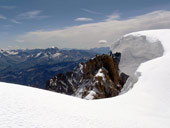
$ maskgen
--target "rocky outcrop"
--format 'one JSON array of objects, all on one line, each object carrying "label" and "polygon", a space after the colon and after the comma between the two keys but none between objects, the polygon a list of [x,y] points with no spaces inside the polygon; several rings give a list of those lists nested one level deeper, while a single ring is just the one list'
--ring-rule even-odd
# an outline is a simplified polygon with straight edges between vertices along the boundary
[{"label": "rocky outcrop", "polygon": [[54,77],[51,79],[47,81],[46,88],[48,90],[56,91],[57,92],[75,96],[78,97],[86,99],[97,99],[110,97],[117,96],[120,92],[128,77],[125,73],[121,73],[118,66],[120,61],[121,55],[120,53],[116,53],[114,54],[110,53],[110,55],[108,55],[104,54],[99,56],[97,55],[93,58],[89,60],[85,63],[81,63],[76,67],[74,68],[73,72],[69,72],[64,75],[65,74],[58,74]]}]

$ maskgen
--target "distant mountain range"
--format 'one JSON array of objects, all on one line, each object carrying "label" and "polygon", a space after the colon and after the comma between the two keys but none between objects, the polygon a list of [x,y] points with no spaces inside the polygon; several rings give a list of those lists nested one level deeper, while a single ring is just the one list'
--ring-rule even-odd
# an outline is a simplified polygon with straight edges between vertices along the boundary
[{"label": "distant mountain range", "polygon": [[56,47],[51,47],[53,48],[41,49],[36,49],[16,50],[4,50],[0,49],[0,81],[19,84],[32,86],[40,88],[45,88],[45,86],[46,80],[50,79],[50,78],[58,73],[65,73],[69,71],[73,70],[74,67],[81,62],[85,62],[86,61],[90,58],[98,54],[102,53],[102,49],[108,49],[106,48],[100,48],[95,49],[95,52],[93,49],[89,50],[75,50],[77,49],[71,50],[65,50],[59,49]]}]

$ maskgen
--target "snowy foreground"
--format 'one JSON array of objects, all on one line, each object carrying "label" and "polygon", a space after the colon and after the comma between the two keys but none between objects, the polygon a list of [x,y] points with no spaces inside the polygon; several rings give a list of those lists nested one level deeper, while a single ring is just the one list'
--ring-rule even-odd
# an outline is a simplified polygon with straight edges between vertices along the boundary
[{"label": "snowy foreground", "polygon": [[115,97],[107,99],[97,100],[85,100],[51,92],[39,89],[3,83],[0,83],[0,128],[169,128],[170,126],[170,58],[170,30],[156,30],[152,31],[146,31],[134,33],[130,35],[137,36],[146,36],[152,43],[156,40],[158,40],[162,43],[164,50],[163,56],[141,64],[137,71],[141,73],[138,82],[134,85],[133,89],[122,95]]}]

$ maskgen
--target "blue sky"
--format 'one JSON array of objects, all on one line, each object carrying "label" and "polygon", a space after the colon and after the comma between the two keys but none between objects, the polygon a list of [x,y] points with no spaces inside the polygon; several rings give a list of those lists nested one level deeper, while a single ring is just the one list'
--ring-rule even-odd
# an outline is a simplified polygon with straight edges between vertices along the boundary
[{"label": "blue sky", "polygon": [[[62,48],[89,48],[97,46],[100,40],[104,40],[110,44],[115,40],[124,34],[132,31],[149,29],[168,28],[169,24],[168,18],[169,14],[170,6],[170,0],[0,0],[0,48],[26,48],[49,47],[52,45]],[[112,30],[115,26],[122,28],[121,23],[123,24],[131,21],[132,20],[137,20],[140,22],[140,17],[145,16],[145,18],[151,18],[147,16],[150,15],[149,14],[157,20],[155,26],[150,27],[146,28],[141,22],[136,28],[130,28],[123,30],[116,28],[116,29],[120,34],[115,37],[108,37],[115,33],[115,31],[107,31],[104,26],[108,26],[112,24]],[[102,35],[95,35],[96,30],[91,28],[96,28],[102,33],[103,30],[105,32],[101,39],[99,37]],[[167,21],[164,25],[156,17],[161,14],[161,20],[166,20]],[[84,33],[84,30],[89,31],[88,33]],[[152,21],[146,23],[152,24]],[[120,26],[116,25],[118,21]],[[44,40],[40,37],[43,36]],[[128,25],[134,25],[132,23]],[[93,43],[93,45],[88,45]],[[70,31],[70,34],[67,33]]]}]

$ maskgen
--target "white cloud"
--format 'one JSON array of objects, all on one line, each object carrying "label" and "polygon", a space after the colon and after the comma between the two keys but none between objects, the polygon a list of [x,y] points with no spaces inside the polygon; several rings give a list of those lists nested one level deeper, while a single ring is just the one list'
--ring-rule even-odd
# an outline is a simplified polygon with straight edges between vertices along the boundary
[{"label": "white cloud", "polygon": [[3,27],[7,29],[13,27],[12,25],[3,25]]},{"label": "white cloud", "polygon": [[108,44],[110,44],[114,42],[118,39],[125,34],[136,31],[151,29],[165,29],[170,28],[170,11],[156,11],[154,12],[139,16],[124,20],[115,20],[107,21],[96,23],[87,24],[76,26],[74,26],[62,29],[59,29],[51,31],[39,31],[29,32],[25,34],[21,35],[20,35],[15,39],[23,42],[18,44],[19,45],[23,47],[32,48],[41,46],[42,47],[56,46],[62,48],[90,48],[95,47],[98,45],[98,41],[102,39],[103,39],[107,40]]},{"label": "white cloud", "polygon": [[106,17],[108,18],[104,21],[109,21],[116,20],[120,18],[120,14],[118,13],[113,13],[113,14]]},{"label": "white cloud", "polygon": [[93,19],[91,18],[79,17],[81,18],[76,18],[75,21],[93,21]]},{"label": "white cloud", "polygon": [[94,14],[98,14],[101,15],[102,13],[97,12],[87,9],[80,9],[86,12]]},{"label": "white cloud", "polygon": [[25,42],[23,41],[25,40],[17,39],[16,38],[16,42],[21,43]]},{"label": "white cloud", "polygon": [[101,44],[106,44],[109,43],[105,40],[99,40],[98,43]]},{"label": "white cloud", "polygon": [[15,6],[0,6],[0,8],[7,9],[15,9],[17,7]]},{"label": "white cloud", "polygon": [[20,24],[22,23],[14,19],[11,19],[11,22],[16,24]]},{"label": "white cloud", "polygon": [[17,14],[17,19],[42,19],[50,17],[48,16],[39,15],[43,12],[40,10],[33,10],[35,11],[30,11],[22,13],[18,15]]},{"label": "white cloud", "polygon": [[4,20],[7,19],[5,16],[1,15],[0,16],[0,20]]}]

